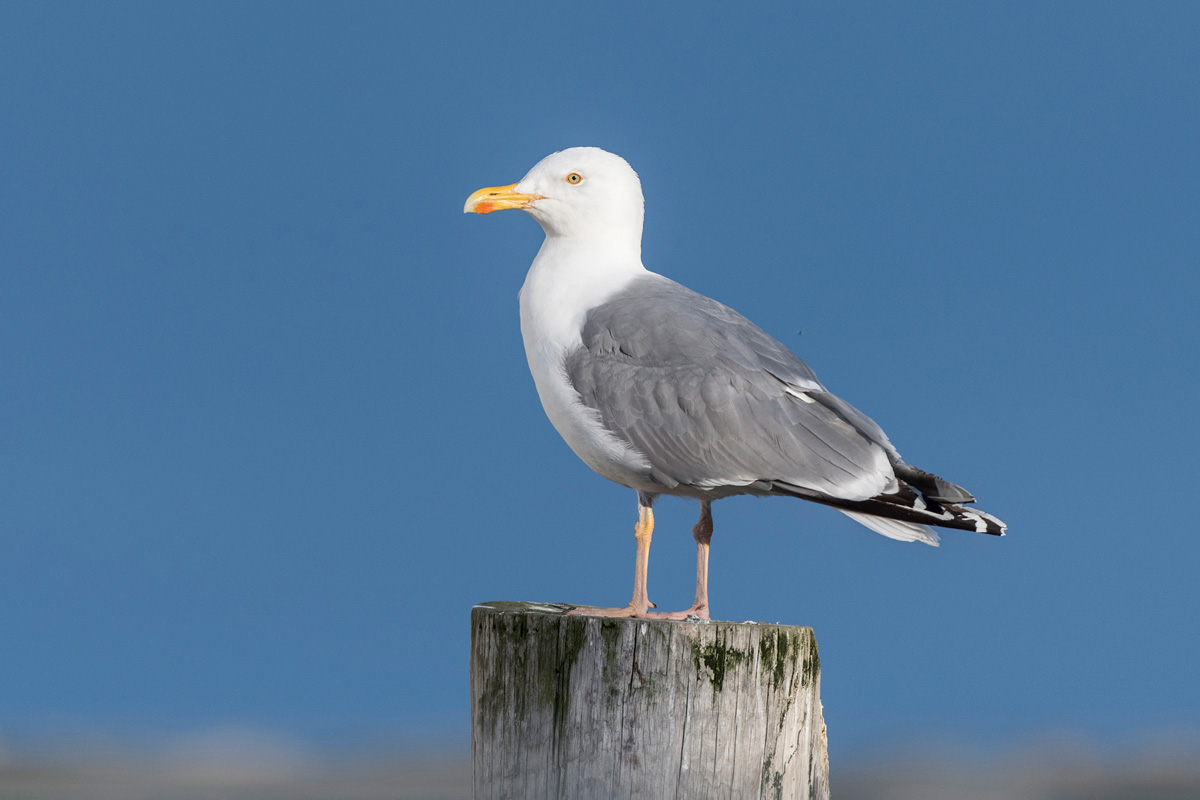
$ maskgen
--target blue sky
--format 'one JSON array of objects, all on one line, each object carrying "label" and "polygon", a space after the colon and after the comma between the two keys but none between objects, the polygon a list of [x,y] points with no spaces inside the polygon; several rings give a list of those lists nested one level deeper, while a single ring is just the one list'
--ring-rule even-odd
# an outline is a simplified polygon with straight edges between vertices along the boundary
[{"label": "blue sky", "polygon": [[[710,593],[717,617],[813,625],[822,650],[824,705],[834,757],[927,736],[990,744],[1064,730],[1106,744],[1200,728],[1196,510],[1199,325],[1200,10],[1192,4],[849,4],[451,5],[215,4],[9,4],[0,25],[0,702],[0,739],[12,743],[81,732],[177,733],[236,725],[321,744],[466,732],[468,613],[473,603],[504,598],[620,605],[632,583],[634,496],[580,464],[544,418],[523,358],[515,296],[542,234],[523,214],[464,217],[461,203],[474,188],[516,181],[545,153],[591,144],[623,154],[641,174],[647,200],[645,264],[740,310],[800,353],[832,390],[876,418],[909,461],[964,485],[1011,527],[1005,540],[947,531],[940,550],[888,541],[829,510],[797,501],[734,499],[717,504]],[[694,506],[667,498],[659,504],[650,587],[660,607],[684,607],[692,598]]]}]

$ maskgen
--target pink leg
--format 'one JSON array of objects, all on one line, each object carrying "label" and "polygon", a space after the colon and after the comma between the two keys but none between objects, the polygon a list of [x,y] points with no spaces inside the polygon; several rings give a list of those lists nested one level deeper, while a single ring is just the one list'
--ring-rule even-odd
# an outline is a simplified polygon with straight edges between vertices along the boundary
[{"label": "pink leg", "polygon": [[635,582],[633,596],[628,606],[619,608],[591,607],[578,607],[567,613],[575,615],[614,617],[661,618],[660,614],[648,610],[654,605],[649,601],[647,588],[649,552],[654,525],[652,506],[653,499],[639,493],[639,518],[634,530],[637,546],[635,566]]},{"label": "pink leg", "polygon": [[684,613],[705,619],[709,619],[708,589],[707,585],[710,542],[713,530],[713,523],[709,501],[702,501],[700,519],[693,528],[693,535],[697,544],[697,568],[696,591],[693,606]]},{"label": "pink leg", "polygon": [[709,548],[713,526],[709,501],[702,501],[700,521],[693,527],[693,535],[697,543],[697,571],[696,594],[692,608],[676,612],[664,612],[650,611],[653,606],[649,601],[647,587],[649,550],[654,525],[651,507],[652,500],[639,494],[639,519],[635,529],[637,544],[637,554],[635,566],[635,582],[633,598],[627,607],[617,608],[577,607],[569,614],[612,617],[626,617],[683,620],[691,616],[709,620],[707,583]]}]

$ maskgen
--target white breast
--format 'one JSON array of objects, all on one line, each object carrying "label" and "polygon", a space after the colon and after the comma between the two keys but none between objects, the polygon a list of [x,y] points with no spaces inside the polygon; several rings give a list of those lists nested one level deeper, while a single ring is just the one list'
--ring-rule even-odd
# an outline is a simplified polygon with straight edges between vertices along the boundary
[{"label": "white breast", "polygon": [[583,404],[568,380],[564,367],[565,356],[581,344],[581,331],[588,311],[621,290],[628,282],[647,272],[636,255],[620,259],[611,253],[602,254],[582,242],[548,236],[530,268],[520,294],[521,329],[527,358],[543,408],[552,424],[575,453],[594,470],[608,479],[635,489],[653,491],[656,485],[648,480],[649,463],[642,454],[604,428],[597,412]]}]

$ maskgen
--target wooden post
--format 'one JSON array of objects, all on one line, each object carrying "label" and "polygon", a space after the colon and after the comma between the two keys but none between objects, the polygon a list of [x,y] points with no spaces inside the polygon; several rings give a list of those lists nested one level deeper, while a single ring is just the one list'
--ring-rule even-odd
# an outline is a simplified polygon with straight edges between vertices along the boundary
[{"label": "wooden post", "polygon": [[475,799],[586,800],[689,798],[798,798],[826,800],[829,796],[826,733],[819,696],[820,667],[812,628],[751,623],[606,619],[564,615],[570,606],[494,601],[476,606],[471,613],[471,684],[472,746]]}]

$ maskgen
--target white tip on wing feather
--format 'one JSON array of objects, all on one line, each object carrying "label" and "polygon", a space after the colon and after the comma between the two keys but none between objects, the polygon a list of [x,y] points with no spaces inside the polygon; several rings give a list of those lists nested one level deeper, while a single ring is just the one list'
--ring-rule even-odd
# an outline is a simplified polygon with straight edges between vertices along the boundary
[{"label": "white tip on wing feather", "polygon": [[890,538],[902,541],[919,541],[932,546],[939,546],[939,536],[930,526],[879,517],[841,509],[837,509],[852,519],[878,533]]}]

